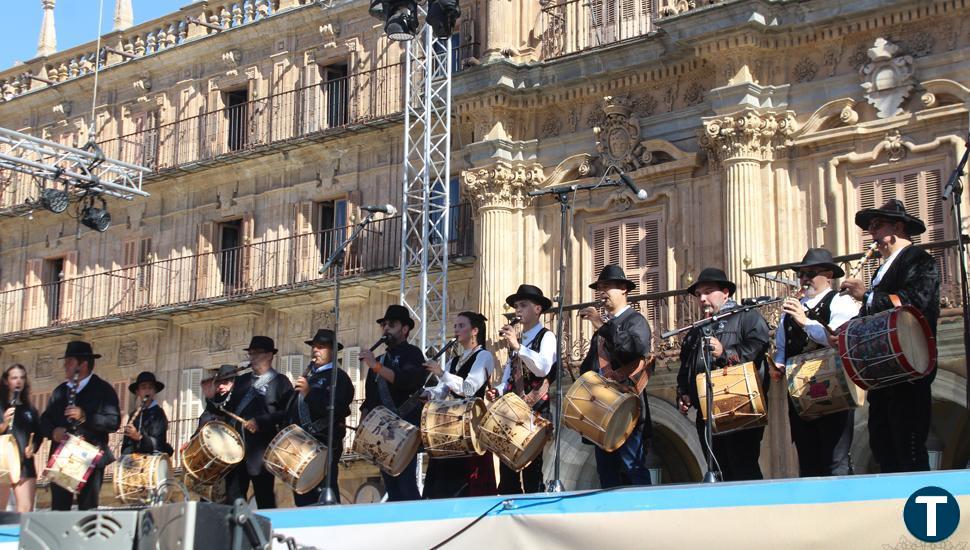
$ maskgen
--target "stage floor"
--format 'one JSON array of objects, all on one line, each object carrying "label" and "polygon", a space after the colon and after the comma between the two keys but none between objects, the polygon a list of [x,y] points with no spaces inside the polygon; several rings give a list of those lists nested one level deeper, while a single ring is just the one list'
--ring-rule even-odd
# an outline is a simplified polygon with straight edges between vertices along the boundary
[{"label": "stage floor", "polygon": [[[261,511],[271,519],[274,531],[292,537],[298,544],[325,549],[389,549],[464,548],[468,549],[615,548],[776,548],[781,544],[787,549],[851,548],[884,550],[928,548],[932,545],[919,540],[909,532],[903,518],[904,505],[914,492],[928,486],[940,487],[955,496],[963,518],[951,536],[932,547],[970,550],[970,469],[938,472],[729,483],[679,485],[505,497],[490,497]],[[17,526],[0,526],[0,550],[16,548]],[[918,508],[925,521],[926,504]]]}]

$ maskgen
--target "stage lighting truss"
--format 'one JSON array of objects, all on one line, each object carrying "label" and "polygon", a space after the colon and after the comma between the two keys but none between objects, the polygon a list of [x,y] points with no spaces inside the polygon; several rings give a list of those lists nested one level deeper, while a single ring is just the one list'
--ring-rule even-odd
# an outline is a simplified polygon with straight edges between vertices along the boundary
[{"label": "stage lighting truss", "polygon": [[[54,212],[62,211],[68,207],[64,204],[65,193],[69,199],[73,196],[101,195],[130,200],[137,196],[147,197],[148,193],[142,190],[142,179],[151,169],[107,158],[95,142],[90,142],[82,148],[71,147],[0,127],[0,175],[5,171],[22,173],[55,184],[50,188],[43,188],[38,199],[0,209],[0,215],[13,216],[26,215],[39,208],[45,208]],[[55,186],[64,185],[63,191]]]}]

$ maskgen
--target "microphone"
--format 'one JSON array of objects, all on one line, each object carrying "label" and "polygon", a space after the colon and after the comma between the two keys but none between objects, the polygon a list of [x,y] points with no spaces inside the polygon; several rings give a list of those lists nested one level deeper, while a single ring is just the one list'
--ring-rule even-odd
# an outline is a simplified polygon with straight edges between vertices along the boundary
[{"label": "microphone", "polygon": [[648,198],[648,194],[645,190],[637,188],[632,180],[625,174],[621,173],[619,177],[622,181],[630,190],[636,196],[638,200],[645,200]]},{"label": "microphone", "polygon": [[374,213],[378,212],[386,214],[389,216],[393,216],[397,213],[397,209],[393,205],[389,204],[382,205],[371,205],[361,206],[360,209],[366,211]]}]

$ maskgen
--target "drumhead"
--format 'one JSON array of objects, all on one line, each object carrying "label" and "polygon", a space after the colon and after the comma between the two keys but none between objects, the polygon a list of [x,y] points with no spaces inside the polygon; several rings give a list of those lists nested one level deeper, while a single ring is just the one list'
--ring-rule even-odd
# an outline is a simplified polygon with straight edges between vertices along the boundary
[{"label": "drumhead", "polygon": [[925,322],[913,311],[907,308],[903,308],[898,311],[896,323],[896,333],[902,353],[911,367],[918,373],[922,374],[927,372],[932,366],[931,362],[928,337],[926,330]]},{"label": "drumhead", "polygon": [[296,482],[296,486],[292,489],[299,494],[304,494],[315,488],[325,478],[326,472],[327,451],[325,447],[321,445],[321,449],[306,465]]},{"label": "drumhead", "polygon": [[216,457],[229,464],[235,464],[241,462],[244,457],[244,449],[240,438],[236,431],[226,424],[221,422],[216,421],[203,425],[201,433],[202,441],[206,448]]}]

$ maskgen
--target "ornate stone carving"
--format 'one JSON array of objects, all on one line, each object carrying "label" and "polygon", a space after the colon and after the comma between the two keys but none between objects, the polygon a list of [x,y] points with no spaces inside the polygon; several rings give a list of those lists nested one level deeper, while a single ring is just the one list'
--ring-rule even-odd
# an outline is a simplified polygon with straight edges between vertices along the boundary
[{"label": "ornate stone carving", "polygon": [[684,95],[684,101],[686,106],[692,106],[703,102],[704,90],[704,86],[697,82],[694,82],[689,85]]},{"label": "ornate stone carving", "polygon": [[861,71],[863,67],[870,60],[867,53],[868,49],[864,44],[860,44],[857,48],[849,57],[848,61],[854,70]]},{"label": "ornate stone carving", "polygon": [[776,151],[786,148],[790,137],[795,129],[795,119],[792,111],[772,112],[761,112],[749,109],[734,114],[711,118],[703,121],[704,129],[699,141],[715,164],[736,159],[749,159],[769,161],[774,159]]},{"label": "ornate stone carving", "polygon": [[597,140],[596,149],[602,154],[604,165],[615,166],[625,171],[633,171],[644,165],[640,157],[644,151],[640,143],[640,128],[638,120],[629,118],[632,113],[631,102],[626,98],[617,98],[608,95],[604,100],[603,114],[607,117],[602,126],[592,129]]},{"label": "ornate stone carving", "polygon": [[534,163],[512,163],[501,161],[492,167],[471,169],[463,172],[462,176],[469,196],[477,207],[490,206],[503,206],[513,208],[519,208],[524,207],[528,199],[527,192],[538,187],[544,179],[544,175],[541,165]]},{"label": "ornate stone carving", "polygon": [[896,162],[905,158],[907,151],[900,133],[898,129],[895,129],[887,133],[885,140],[888,157],[890,162]]},{"label": "ornate stone carving", "polygon": [[653,115],[656,113],[658,102],[652,94],[645,94],[634,98],[631,104],[634,112],[643,117],[648,117]]},{"label": "ornate stone carving", "polygon": [[879,118],[886,118],[902,113],[901,105],[914,87],[914,68],[912,55],[899,55],[899,47],[885,39],[880,37],[875,42],[873,47],[868,50],[867,54],[870,60],[860,71],[863,78],[862,86],[866,93],[867,100],[876,108]]},{"label": "ornate stone carving", "polygon": [[133,87],[142,91],[147,92],[152,89],[152,82],[149,76],[143,76],[142,77],[136,78],[133,82]]},{"label": "ornate stone carving", "polygon": [[137,340],[128,340],[123,342],[119,345],[118,358],[118,365],[123,366],[136,364],[138,357],[138,344]]},{"label": "ornate stone carving", "polygon": [[209,351],[212,352],[224,351],[229,349],[230,329],[226,326],[215,326],[211,328],[211,336],[209,344]]},{"label": "ornate stone carving", "polygon": [[336,47],[338,38],[340,37],[341,31],[340,23],[336,21],[329,21],[319,26],[319,31],[324,41],[323,45],[325,48]]},{"label": "ornate stone carving", "polygon": [[62,116],[67,117],[71,115],[73,105],[71,101],[66,100],[55,104],[51,110],[56,114]]},{"label": "ornate stone carving", "polygon": [[319,329],[324,328],[328,328],[332,329],[334,325],[334,312],[332,308],[326,308],[328,309],[314,310],[311,316],[311,326],[309,327],[308,336],[314,334]]},{"label": "ornate stone carving", "polygon": [[544,121],[540,133],[540,137],[552,137],[560,134],[562,125],[560,118],[555,112],[551,112]]},{"label": "ornate stone carving", "polygon": [[55,357],[51,355],[41,355],[37,357],[35,365],[35,378],[47,378],[54,375],[53,368],[54,370]]},{"label": "ornate stone carving", "polygon": [[842,110],[839,115],[841,122],[847,125],[853,125],[857,123],[859,118],[859,114],[854,110],[853,106],[847,104]]},{"label": "ornate stone carving", "polygon": [[807,82],[813,80],[817,74],[819,67],[816,63],[806,56],[793,67],[793,73],[792,77],[795,82]]},{"label": "ornate stone carving", "polygon": [[230,69],[234,69],[238,67],[241,63],[242,54],[239,49],[230,49],[222,54],[222,60],[226,67]]}]

